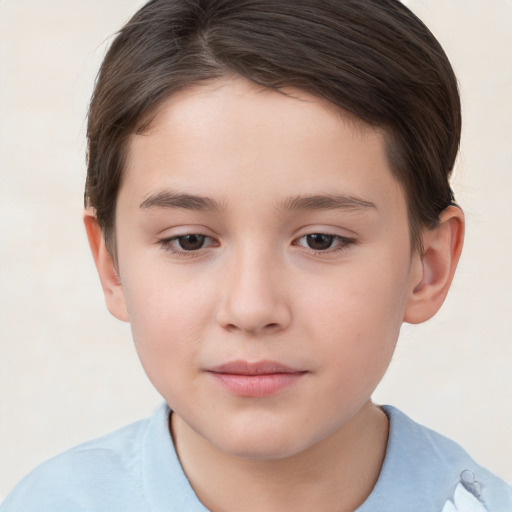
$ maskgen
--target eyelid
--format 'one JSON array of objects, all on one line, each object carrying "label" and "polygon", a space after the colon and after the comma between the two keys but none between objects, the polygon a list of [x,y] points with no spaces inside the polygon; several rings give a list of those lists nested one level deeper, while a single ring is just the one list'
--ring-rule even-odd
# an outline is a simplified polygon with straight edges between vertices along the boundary
[{"label": "eyelid", "polygon": [[206,236],[210,237],[215,238],[216,236],[215,232],[211,229],[202,224],[196,224],[176,223],[176,225],[167,225],[163,228],[155,232],[155,237],[159,240],[163,239],[167,239],[194,234]]}]

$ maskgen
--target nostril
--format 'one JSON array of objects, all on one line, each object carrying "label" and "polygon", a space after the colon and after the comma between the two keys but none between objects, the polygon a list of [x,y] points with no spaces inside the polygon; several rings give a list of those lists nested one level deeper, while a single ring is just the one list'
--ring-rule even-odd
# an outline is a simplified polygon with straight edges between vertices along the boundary
[{"label": "nostril", "polygon": [[215,313],[215,320],[226,330],[234,333],[238,331],[254,334],[260,333],[273,334],[287,328],[291,320],[291,312],[285,299],[281,298],[270,300],[262,294],[248,293],[241,293],[238,285],[238,293],[232,293],[218,304],[218,308]]},{"label": "nostril", "polygon": [[276,331],[280,329],[280,323],[271,323],[264,325],[261,329],[256,326],[250,326],[246,325],[244,328],[232,323],[228,323],[225,327],[228,331],[234,331],[243,330],[249,333],[268,332]]}]

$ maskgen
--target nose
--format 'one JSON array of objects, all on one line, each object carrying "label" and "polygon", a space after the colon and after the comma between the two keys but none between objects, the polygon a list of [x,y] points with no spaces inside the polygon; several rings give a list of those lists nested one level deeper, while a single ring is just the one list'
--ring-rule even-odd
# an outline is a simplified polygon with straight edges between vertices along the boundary
[{"label": "nose", "polygon": [[276,257],[262,252],[248,249],[244,254],[233,255],[233,264],[226,269],[225,278],[220,285],[222,289],[221,294],[222,298],[218,306],[217,315],[217,321],[224,328],[230,331],[237,331],[249,334],[266,334],[275,333],[285,330],[290,324],[292,315],[286,295],[282,269],[278,263]]}]

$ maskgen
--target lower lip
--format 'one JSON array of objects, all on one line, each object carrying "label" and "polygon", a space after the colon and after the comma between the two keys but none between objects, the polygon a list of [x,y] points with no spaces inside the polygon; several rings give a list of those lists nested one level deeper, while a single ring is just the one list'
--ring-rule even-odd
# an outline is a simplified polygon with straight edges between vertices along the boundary
[{"label": "lower lip", "polygon": [[238,396],[247,397],[264,397],[273,395],[286,388],[294,384],[304,376],[306,372],[277,373],[257,375],[218,373],[211,372],[212,376],[219,384],[232,393]]}]

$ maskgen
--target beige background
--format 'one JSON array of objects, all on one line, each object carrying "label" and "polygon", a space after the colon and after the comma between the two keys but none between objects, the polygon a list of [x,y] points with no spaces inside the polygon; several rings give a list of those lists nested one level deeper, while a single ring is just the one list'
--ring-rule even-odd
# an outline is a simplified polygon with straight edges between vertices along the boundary
[{"label": "beige background", "polygon": [[[0,495],[5,495],[17,480],[42,460],[75,444],[150,414],[160,400],[143,374],[132,347],[128,327],[108,316],[81,225],[81,206],[85,168],[85,114],[90,92],[108,38],[142,2],[135,0],[0,0],[0,259]],[[464,137],[455,180],[456,192],[468,218],[467,240],[463,259],[450,296],[439,316],[425,325],[416,327],[405,326],[391,369],[376,393],[377,401],[398,405],[412,417],[458,440],[478,461],[512,482],[512,229],[511,225],[512,173],[512,0],[411,0],[407,3],[431,27],[451,58],[461,83],[464,109]]]}]

